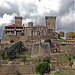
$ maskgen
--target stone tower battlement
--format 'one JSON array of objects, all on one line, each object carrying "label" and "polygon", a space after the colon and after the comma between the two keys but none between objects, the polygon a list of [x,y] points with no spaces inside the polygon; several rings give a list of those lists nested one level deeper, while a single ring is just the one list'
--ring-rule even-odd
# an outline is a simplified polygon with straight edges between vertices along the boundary
[{"label": "stone tower battlement", "polygon": [[46,27],[50,30],[49,31],[55,32],[56,24],[56,17],[54,16],[45,16],[46,23]]},{"label": "stone tower battlement", "polygon": [[18,26],[22,26],[22,17],[15,17],[15,25]]}]

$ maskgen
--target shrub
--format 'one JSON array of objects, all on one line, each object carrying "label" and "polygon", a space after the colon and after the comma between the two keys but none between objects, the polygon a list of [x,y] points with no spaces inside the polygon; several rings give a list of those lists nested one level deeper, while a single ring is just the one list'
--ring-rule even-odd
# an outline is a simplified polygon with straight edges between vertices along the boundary
[{"label": "shrub", "polygon": [[36,72],[42,75],[45,73],[50,73],[50,66],[48,62],[39,62],[37,66],[36,67]]}]

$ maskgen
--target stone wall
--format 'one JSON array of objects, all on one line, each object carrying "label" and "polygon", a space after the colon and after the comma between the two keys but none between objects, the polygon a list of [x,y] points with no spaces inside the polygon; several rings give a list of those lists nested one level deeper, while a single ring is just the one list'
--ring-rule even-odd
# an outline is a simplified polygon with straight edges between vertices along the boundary
[{"label": "stone wall", "polygon": [[58,70],[62,73],[72,74],[75,74],[75,69],[72,69],[62,68]]},{"label": "stone wall", "polygon": [[68,53],[71,55],[74,55],[75,51],[75,45],[73,44],[69,44],[67,45],[60,45],[60,52],[61,52],[65,53],[63,52]]},{"label": "stone wall", "polygon": [[2,37],[1,43],[10,43],[10,38],[7,36],[3,36],[5,37]]},{"label": "stone wall", "polygon": [[35,56],[33,57],[38,56],[42,57],[41,56],[43,57],[44,56],[49,56],[50,54],[50,45],[47,43],[43,43],[39,44],[33,44],[31,52],[31,56]]},{"label": "stone wall", "polygon": [[0,75],[16,75],[17,70],[18,71],[22,74],[24,75],[28,74],[32,74],[36,73],[35,69],[36,65],[36,63],[32,62],[26,62],[25,64],[23,63],[14,63],[10,62],[12,63],[5,63],[0,65]]},{"label": "stone wall", "polygon": [[0,44],[0,50],[3,50],[7,47],[9,47],[13,44],[4,43],[6,44]]}]

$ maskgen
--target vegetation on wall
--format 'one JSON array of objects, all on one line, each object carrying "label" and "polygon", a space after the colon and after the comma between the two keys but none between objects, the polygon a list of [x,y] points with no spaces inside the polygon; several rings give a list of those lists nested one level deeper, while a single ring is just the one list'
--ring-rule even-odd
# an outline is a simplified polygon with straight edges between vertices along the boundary
[{"label": "vegetation on wall", "polygon": [[71,74],[61,73],[57,71],[53,74],[56,75],[73,75],[75,74]]},{"label": "vegetation on wall", "polygon": [[44,75],[46,73],[50,73],[50,66],[48,62],[39,62],[37,66],[36,67],[36,73],[38,73],[42,75]]},{"label": "vegetation on wall", "polygon": [[27,50],[24,46],[22,41],[20,41],[14,44],[10,47],[8,49],[8,47],[4,49],[4,50],[1,55],[2,57],[2,59],[6,59],[13,60],[17,58],[19,54],[20,56],[24,51],[28,51]]},{"label": "vegetation on wall", "polygon": [[24,65],[27,59],[27,57],[25,55],[21,57],[21,61],[24,62]]},{"label": "vegetation on wall", "polygon": [[73,59],[70,55],[69,57],[69,66],[72,68],[73,63]]}]

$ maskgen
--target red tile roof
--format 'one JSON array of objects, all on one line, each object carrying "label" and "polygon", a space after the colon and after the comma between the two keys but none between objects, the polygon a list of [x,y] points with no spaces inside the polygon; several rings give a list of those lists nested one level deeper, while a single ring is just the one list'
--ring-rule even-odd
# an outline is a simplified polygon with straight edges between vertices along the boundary
[{"label": "red tile roof", "polygon": [[65,40],[68,42],[75,42],[75,40]]},{"label": "red tile roof", "polygon": [[[29,26],[31,27],[23,27],[25,28],[42,28],[40,27],[48,28],[45,26]],[[7,26],[4,27],[22,27],[24,26],[17,26],[14,24]]]},{"label": "red tile roof", "polygon": [[24,27],[22,26],[17,26],[14,24],[7,26],[4,27]]}]

